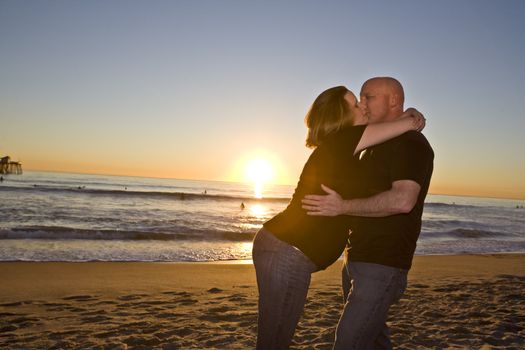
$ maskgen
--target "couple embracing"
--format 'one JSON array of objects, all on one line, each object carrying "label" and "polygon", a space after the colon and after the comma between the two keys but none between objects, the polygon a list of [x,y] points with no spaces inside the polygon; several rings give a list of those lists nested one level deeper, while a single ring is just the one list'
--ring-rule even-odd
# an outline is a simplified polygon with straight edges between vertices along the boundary
[{"label": "couple embracing", "polygon": [[407,278],[421,227],[421,216],[433,168],[433,152],[427,140],[420,132],[426,124],[423,116],[415,109],[404,110],[404,93],[401,85],[394,77],[371,78],[362,85],[359,102],[355,95],[343,86],[327,89],[316,98],[305,118],[308,129],[306,145],[314,149],[304,167],[291,201],[285,210],[264,224],[254,239],[253,256],[259,293],[259,305],[257,350],[288,349],[304,307],[312,273],[325,269],[339,258],[344,251],[342,278],[344,305],[336,331],[334,349],[392,349],[386,322],[389,307],[399,299],[406,288]]}]

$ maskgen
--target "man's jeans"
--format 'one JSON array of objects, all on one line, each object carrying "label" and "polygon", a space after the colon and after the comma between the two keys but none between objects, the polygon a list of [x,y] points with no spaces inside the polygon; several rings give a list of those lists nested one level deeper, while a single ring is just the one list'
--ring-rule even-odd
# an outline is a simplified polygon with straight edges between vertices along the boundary
[{"label": "man's jeans", "polygon": [[407,270],[377,264],[349,261],[345,258],[342,274],[343,290],[345,301],[344,309],[336,330],[336,339],[333,350],[346,349],[357,349],[361,350],[374,349],[392,349],[388,328],[386,322],[390,306],[399,300],[405,290],[407,282]]},{"label": "man's jeans", "polygon": [[290,345],[298,322],[302,314],[304,307],[312,273],[318,270],[314,263],[298,249],[278,239],[263,227],[257,234],[254,241],[252,254],[255,268],[259,293],[259,307],[257,349],[263,350],[282,349],[288,349]]}]

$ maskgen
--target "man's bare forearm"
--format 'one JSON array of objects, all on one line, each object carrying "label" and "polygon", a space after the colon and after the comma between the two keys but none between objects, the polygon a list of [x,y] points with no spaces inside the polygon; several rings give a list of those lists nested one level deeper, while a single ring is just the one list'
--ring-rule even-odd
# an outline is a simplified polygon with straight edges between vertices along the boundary
[{"label": "man's bare forearm", "polygon": [[420,189],[420,185],[411,180],[399,180],[392,183],[392,189],[367,198],[344,200],[338,193],[324,185],[320,185],[327,195],[306,195],[302,200],[302,208],[307,211],[307,215],[318,216],[329,216],[346,215],[372,217],[381,217],[408,213],[415,207]]},{"label": "man's bare forearm", "polygon": [[371,197],[355,199],[343,200],[343,206],[344,214],[347,215],[369,217],[383,217],[397,214],[406,213],[398,204],[396,200],[401,199],[390,191],[388,191],[373,196]]},{"label": "man's bare forearm", "polygon": [[408,213],[412,210],[416,203],[420,188],[418,184],[412,181],[400,181],[395,183],[391,189],[387,191],[379,193],[371,197],[345,200],[343,202],[343,208],[345,215],[372,217],[381,217],[399,214],[404,214]]}]

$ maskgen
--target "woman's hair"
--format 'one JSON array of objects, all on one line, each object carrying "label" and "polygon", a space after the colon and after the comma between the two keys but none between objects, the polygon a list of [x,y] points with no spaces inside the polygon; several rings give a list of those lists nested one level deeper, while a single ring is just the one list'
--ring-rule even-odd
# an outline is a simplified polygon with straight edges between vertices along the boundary
[{"label": "woman's hair", "polygon": [[343,86],[338,86],[326,90],[319,95],[313,103],[310,109],[305,116],[305,122],[308,128],[308,134],[306,140],[306,146],[310,148],[315,148],[321,144],[328,134],[339,131],[342,127],[353,124],[353,118],[348,103],[345,99],[345,95],[349,90]]}]

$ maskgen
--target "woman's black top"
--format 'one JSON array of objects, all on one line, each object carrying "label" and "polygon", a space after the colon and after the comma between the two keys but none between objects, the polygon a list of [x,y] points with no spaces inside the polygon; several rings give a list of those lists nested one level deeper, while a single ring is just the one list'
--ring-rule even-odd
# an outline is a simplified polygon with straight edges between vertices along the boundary
[{"label": "woman's black top", "polygon": [[335,190],[344,198],[353,198],[361,196],[355,171],[355,167],[358,162],[358,156],[353,154],[360,140],[366,126],[362,125],[343,128],[339,131],[328,136],[311,154],[304,167],[291,201],[286,209],[264,224],[265,228],[274,234],[277,238],[298,248],[307,256],[321,269],[325,269],[339,258],[346,244],[352,219],[348,216],[342,215],[335,217],[308,216],[302,206],[301,200],[308,194],[325,194],[321,187],[321,183]]}]

